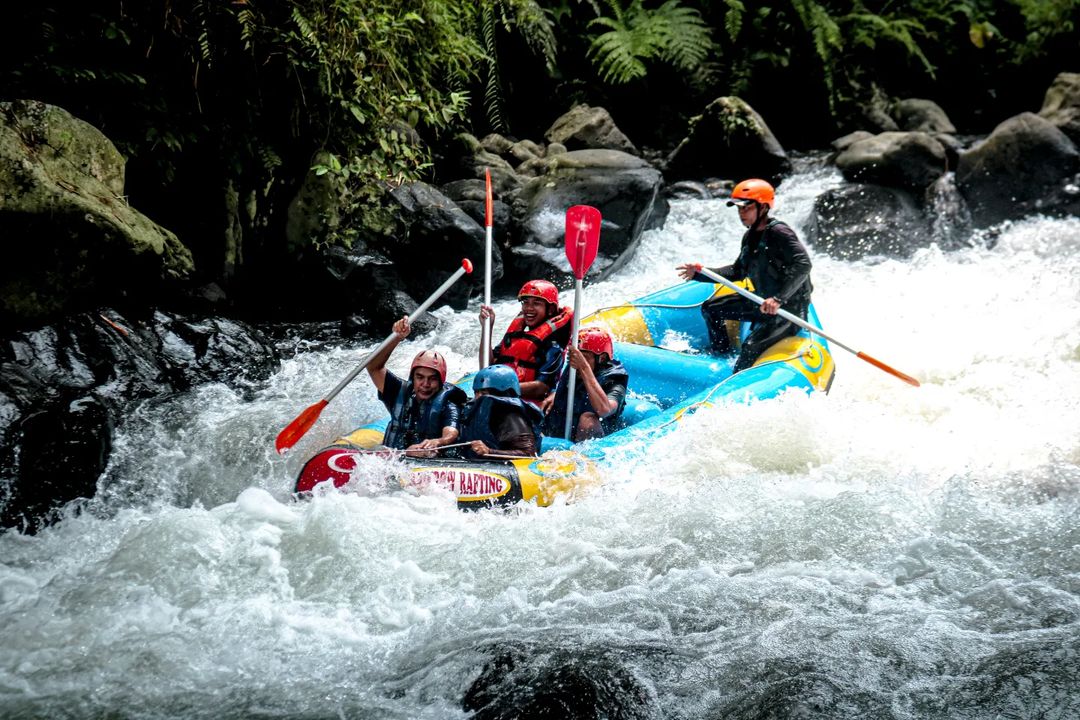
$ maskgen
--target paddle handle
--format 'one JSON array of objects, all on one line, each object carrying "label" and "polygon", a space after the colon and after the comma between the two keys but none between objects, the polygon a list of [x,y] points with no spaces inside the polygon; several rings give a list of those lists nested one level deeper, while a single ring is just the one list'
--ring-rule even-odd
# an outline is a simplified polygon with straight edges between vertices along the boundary
[{"label": "paddle handle", "polygon": [[[564,426],[564,439],[571,440],[576,379],[576,368],[571,364],[568,376],[566,418]],[[584,281],[580,278],[576,278],[575,286],[574,312],[571,327],[571,347],[578,349],[578,332],[579,318],[582,295],[582,285]]]},{"label": "paddle handle", "polygon": [[[473,269],[471,261],[463,258],[461,267],[456,271],[419,306],[408,318],[408,323],[412,323],[419,317],[455,283],[466,273],[471,273]],[[387,347],[396,337],[395,333],[391,333],[372,351],[332,390],[324,398],[324,402],[329,402],[359,375],[376,355]]]},{"label": "paddle handle", "polygon": [[[485,246],[484,305],[491,305],[492,269],[493,217],[493,200],[490,169],[485,168]],[[480,370],[487,366],[491,351],[492,320],[484,320],[482,326],[481,353],[481,359]]]},{"label": "paddle handle", "polygon": [[[920,387],[919,381],[912,377],[862,352],[852,348],[826,333],[816,326],[781,308],[776,312],[779,316],[812,333],[828,340],[837,346],[855,355],[861,359],[915,387]],[[696,263],[695,267],[698,273],[734,291],[758,305],[763,305],[765,299]]]}]

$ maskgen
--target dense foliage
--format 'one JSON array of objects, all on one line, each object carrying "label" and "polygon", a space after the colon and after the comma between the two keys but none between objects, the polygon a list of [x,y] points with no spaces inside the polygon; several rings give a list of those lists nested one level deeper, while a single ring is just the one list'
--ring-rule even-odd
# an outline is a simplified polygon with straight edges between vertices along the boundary
[{"label": "dense foliage", "polygon": [[482,135],[492,130],[535,139],[575,100],[604,105],[637,144],[663,151],[678,141],[688,118],[717,96],[737,93],[763,114],[786,147],[819,147],[836,135],[859,126],[863,107],[875,97],[926,97],[940,101],[964,132],[980,132],[1012,113],[1036,109],[1051,78],[1076,60],[1080,0],[664,0],[177,0],[54,2],[43,0],[9,12],[0,53],[0,98],[33,98],[60,105],[101,128],[129,158],[129,190],[133,204],[181,235],[208,276],[221,279],[296,252],[284,244],[285,210],[309,169],[338,178],[346,219],[333,234],[316,242],[351,242],[358,233],[388,233],[393,226],[385,189],[417,176],[440,179],[433,155],[460,129]]}]

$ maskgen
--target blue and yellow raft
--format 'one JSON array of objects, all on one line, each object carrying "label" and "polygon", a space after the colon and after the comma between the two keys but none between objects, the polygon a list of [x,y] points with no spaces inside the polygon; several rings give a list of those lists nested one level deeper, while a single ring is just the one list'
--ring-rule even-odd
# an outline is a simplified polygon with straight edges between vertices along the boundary
[{"label": "blue and yellow raft", "polygon": [[[806,392],[829,391],[836,371],[826,340],[804,331],[774,344],[749,368],[733,376],[732,368],[738,351],[725,355],[710,355],[708,332],[700,309],[702,302],[734,293],[724,286],[692,281],[661,290],[624,305],[601,309],[580,322],[605,326],[616,340],[615,354],[629,371],[629,394],[619,430],[603,438],[574,444],[560,438],[543,437],[541,457],[506,460],[465,460],[450,458],[406,459],[411,476],[402,484],[438,483],[455,493],[460,508],[477,508],[526,501],[548,506],[558,495],[576,493],[601,481],[603,457],[612,449],[648,442],[677,428],[682,419],[699,408],[721,403],[768,399],[792,388]],[[325,481],[341,487],[351,479],[358,455],[378,453],[389,417],[362,426],[319,452],[305,464],[297,480],[296,492],[306,492]],[[749,333],[749,323],[728,323],[734,347]],[[811,324],[821,327],[812,304],[808,318]],[[471,375],[458,382],[463,389],[471,392]]]}]

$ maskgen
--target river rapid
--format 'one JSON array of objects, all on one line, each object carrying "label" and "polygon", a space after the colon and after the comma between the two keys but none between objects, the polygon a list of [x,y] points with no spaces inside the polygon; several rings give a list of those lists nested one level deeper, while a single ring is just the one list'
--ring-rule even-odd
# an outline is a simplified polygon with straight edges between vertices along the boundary
[{"label": "river rapid", "polygon": [[[490,701],[479,717],[577,717],[644,718],[1080,718],[1080,220],[1032,217],[954,250],[926,247],[909,259],[836,260],[811,248],[816,307],[829,334],[922,380],[917,390],[836,348],[837,378],[830,393],[703,409],[653,446],[611,457],[601,486],[575,503],[464,514],[439,490],[405,492],[358,478],[351,489],[296,503],[289,494],[300,465],[318,448],[383,412],[365,373],[331,403],[317,424],[285,459],[272,452],[276,432],[349,373],[371,344],[310,348],[298,334],[297,352],[268,383],[243,394],[219,384],[137,408],[121,428],[96,500],[39,535],[0,534],[0,718],[457,718]],[[675,265],[695,259],[716,266],[734,260],[741,231],[734,211],[719,201],[679,200],[662,230],[649,231],[632,261],[609,281],[585,285],[585,310],[611,305],[676,282]],[[452,377],[476,369],[477,313],[442,307],[436,335],[405,341],[389,365],[403,375],[414,352],[431,345],[448,355]],[[815,196],[842,183],[835,171],[810,168],[783,183],[776,215],[803,233]],[[496,332],[505,327],[517,307],[513,299],[497,303]]]}]

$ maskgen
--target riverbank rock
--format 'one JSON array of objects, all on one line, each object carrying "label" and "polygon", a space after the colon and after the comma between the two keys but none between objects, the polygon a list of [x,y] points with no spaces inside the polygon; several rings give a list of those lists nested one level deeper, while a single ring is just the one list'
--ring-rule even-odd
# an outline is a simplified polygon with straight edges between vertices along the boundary
[{"label": "riverbank rock", "polygon": [[[400,254],[392,256],[405,283],[404,289],[415,298],[425,298],[460,266],[463,258],[469,258],[482,271],[467,276],[446,292],[442,301],[460,309],[464,308],[472,291],[483,286],[482,264],[485,256],[485,229],[439,190],[423,182],[401,185],[392,192],[393,197],[402,205],[408,234],[399,250]],[[504,274],[502,252],[492,243],[492,279],[498,279]]]},{"label": "riverbank rock", "polygon": [[559,117],[545,133],[545,137],[548,142],[561,144],[568,150],[601,149],[615,150],[634,155],[638,154],[637,148],[619,129],[606,109],[582,104],[573,106],[568,112]]},{"label": "riverbank rock", "polygon": [[786,153],[761,116],[739,97],[720,97],[709,104],[701,114],[691,119],[687,135],[668,156],[663,169],[670,179],[700,179],[718,177],[740,180],[749,177],[760,177],[777,184],[779,177],[790,170],[791,165]]},{"label": "riverbank rock", "polygon": [[134,402],[183,391],[203,382],[223,382],[243,392],[251,391],[279,367],[279,352],[259,331],[242,323],[218,318],[193,318],[158,311],[138,317],[107,311],[73,314],[54,324],[12,333],[0,342],[0,528],[22,528],[32,532],[47,523],[52,513],[74,499],[93,496],[111,454],[113,430]]},{"label": "riverbank rock", "polygon": [[506,289],[515,289],[521,282],[533,278],[546,278],[563,285],[570,270],[565,254],[565,214],[569,207],[581,204],[591,205],[600,210],[603,220],[598,255],[590,270],[590,277],[601,279],[621,267],[632,256],[644,231],[662,226],[670,207],[661,192],[664,183],[661,173],[642,159],[614,150],[579,150],[559,155],[554,170],[527,183],[514,200],[513,212],[521,229],[520,239],[506,253]]},{"label": "riverbank rock", "polygon": [[904,189],[870,184],[854,184],[826,191],[815,199],[814,208],[807,226],[806,241],[817,252],[824,252],[838,259],[851,260],[870,256],[893,257],[907,257],[917,248],[929,245],[932,240],[931,226],[927,220],[916,196]]},{"label": "riverbank rock", "polygon": [[956,133],[955,127],[943,109],[935,102],[925,99],[910,98],[898,101],[894,104],[892,114],[900,130],[916,132],[952,134]]},{"label": "riverbank rock", "polygon": [[961,154],[956,173],[958,187],[970,206],[974,223],[981,228],[1034,213],[1063,214],[1080,214],[1080,192],[1077,188],[1077,174],[1080,169],[1080,153],[1074,143],[1055,125],[1048,120],[1032,113],[1024,113],[1000,123],[987,138]]},{"label": "riverbank rock", "polygon": [[0,235],[14,252],[9,252],[0,274],[0,316],[9,327],[37,323],[63,314],[112,303],[133,304],[163,295],[162,289],[189,277],[194,269],[191,252],[170,232],[129,206],[123,194],[125,160],[101,132],[60,108],[35,101],[0,102]]},{"label": "riverbank rock", "polygon": [[1048,120],[1060,129],[1075,143],[1080,143],[1080,73],[1060,73],[1047,91],[1039,115]]},{"label": "riverbank rock", "polygon": [[855,182],[870,183],[921,192],[947,171],[946,150],[940,143],[925,132],[886,132],[852,142],[836,157],[836,165],[847,179]]}]

